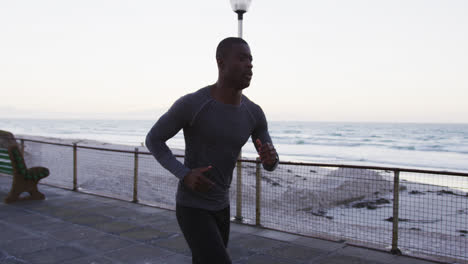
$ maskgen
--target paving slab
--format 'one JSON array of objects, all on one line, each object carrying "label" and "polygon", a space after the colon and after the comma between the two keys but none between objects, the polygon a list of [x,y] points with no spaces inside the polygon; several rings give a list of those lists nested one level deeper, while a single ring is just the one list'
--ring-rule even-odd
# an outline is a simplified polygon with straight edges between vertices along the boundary
[{"label": "paving slab", "polygon": [[176,233],[181,233],[181,231],[176,219],[170,219],[172,220],[168,220],[168,222],[162,222],[155,224],[150,224],[150,226],[160,230],[164,230],[165,232]]},{"label": "paving slab", "polygon": [[[31,208],[36,208],[41,206],[40,204],[48,205],[52,200],[47,198],[45,199],[47,200],[35,200],[21,201],[20,203],[16,203],[15,206],[15,207],[25,209]],[[8,206],[10,205],[3,204],[1,205]]]},{"label": "paving slab", "polygon": [[237,262],[236,263],[242,264],[246,263],[244,264],[297,264],[296,262],[292,262],[287,260],[275,258],[275,257],[268,255],[254,255],[246,260]]},{"label": "paving slab", "polygon": [[117,263],[113,260],[109,258],[102,256],[98,255],[98,256],[85,257],[71,260],[63,262],[63,264],[113,264]]},{"label": "paving slab", "polygon": [[67,260],[71,260],[76,258],[83,257],[86,255],[85,253],[76,248],[67,246],[59,246],[61,247],[49,248],[31,253],[21,256],[22,258],[31,263],[38,264],[60,264]]},{"label": "paving slab", "polygon": [[56,220],[55,219],[48,216],[45,216],[37,214],[31,214],[26,217],[24,215],[18,215],[7,217],[2,219],[3,221],[8,222],[19,225],[26,226],[31,226],[45,224],[50,223],[51,221],[55,222]]},{"label": "paving slab", "polygon": [[54,230],[50,232],[49,231],[49,235],[55,239],[60,241],[65,242],[76,240],[87,239],[92,239],[100,236],[104,233],[103,232],[92,228],[78,225],[73,225],[69,228],[64,230]]},{"label": "paving slab", "polygon": [[27,217],[25,216],[32,214],[29,212],[25,212],[25,211],[18,208],[9,206],[4,206],[0,212],[0,220],[7,218],[16,217]]},{"label": "paving slab", "polygon": [[238,246],[237,244],[229,243],[228,246],[228,252],[233,262],[238,262],[242,260],[246,260],[250,257],[256,254],[257,253],[253,251],[248,248]]},{"label": "paving slab", "polygon": [[28,237],[26,238],[15,239],[9,240],[5,240],[0,243],[0,247],[7,252],[12,255],[19,256],[45,249],[50,248],[54,248],[60,246],[60,243],[52,239],[43,238],[37,237]]},{"label": "paving slab", "polygon": [[149,214],[156,214],[163,213],[161,214],[167,213],[168,210],[164,209],[147,206],[143,205],[135,204],[134,209],[135,212],[148,215]]},{"label": "paving slab", "polygon": [[117,221],[114,221],[110,222],[106,222],[97,224],[93,227],[104,232],[118,234],[126,232],[130,230],[132,230],[140,228],[141,226],[137,224],[126,222]]},{"label": "paving slab", "polygon": [[158,261],[160,262],[157,263],[164,264],[192,264],[192,262],[191,257],[186,256],[177,254],[176,255],[172,255]]},{"label": "paving slab", "polygon": [[140,227],[136,229],[130,230],[132,231],[123,232],[119,235],[122,237],[139,241],[150,241],[159,239],[164,238],[168,238],[172,233],[165,232],[155,228],[147,226],[148,227]]},{"label": "paving slab", "polygon": [[109,205],[104,203],[99,205],[93,206],[85,209],[86,212],[90,214],[101,214],[112,218],[116,218],[133,215],[131,211],[123,207],[119,207],[114,205]]},{"label": "paving slab", "polygon": [[353,256],[339,255],[332,255],[317,261],[316,263],[321,264],[387,264],[384,262],[377,261],[373,260],[370,260],[365,258],[361,258]]},{"label": "paving slab", "polygon": [[369,261],[373,261],[377,263],[393,263],[395,260],[395,255],[389,254],[385,252],[363,248],[356,247],[350,246],[346,246],[338,251],[337,250],[337,255],[348,256],[346,257],[362,259]]},{"label": "paving slab", "polygon": [[264,253],[281,259],[286,259],[295,261],[299,263],[313,263],[313,260],[320,258],[321,256],[325,256],[331,252],[327,250],[313,249],[308,247],[290,244],[271,250]]},{"label": "paving slab", "polygon": [[175,254],[175,253],[167,250],[141,244],[137,244],[125,248],[110,252],[105,254],[105,256],[115,260],[117,260],[123,263],[158,263],[163,259],[167,257]]},{"label": "paving slab", "polygon": [[26,261],[16,257],[12,256],[7,256],[4,258],[0,258],[0,263],[5,264],[27,264],[27,262]]},{"label": "paving slab", "polygon": [[3,241],[10,240],[10,239],[26,237],[32,237],[31,233],[30,233],[23,229],[16,227],[9,223],[4,223],[0,222],[0,232],[1,236],[0,240]]},{"label": "paving slab", "polygon": [[[177,225],[177,220],[174,213],[174,215],[170,214],[169,213],[168,215],[166,211],[165,213],[161,213],[148,215],[135,215],[136,218],[133,218],[133,221],[143,225],[147,225],[162,226],[169,225],[172,223],[176,223]],[[170,230],[174,230],[173,228]]]},{"label": "paving slab", "polygon": [[181,234],[176,234],[164,239],[152,240],[151,244],[177,253],[189,256],[191,256],[191,252],[189,247],[183,235]]},{"label": "paving slab", "polygon": [[55,209],[53,210],[48,212],[50,215],[58,218],[65,219],[75,218],[81,215],[83,215],[83,211],[79,210],[79,208],[71,208],[59,206],[55,206]]},{"label": "paving slab", "polygon": [[73,199],[53,199],[49,197],[47,197],[47,205],[51,205],[55,207],[66,208],[72,209],[75,208],[83,209],[94,205],[94,203],[90,203],[88,200],[84,199],[75,198]]},{"label": "paving slab", "polygon": [[277,240],[290,242],[295,240],[297,239],[297,235],[287,233],[274,230],[263,230],[254,234],[256,234],[258,236],[269,238]]},{"label": "paving slab", "polygon": [[245,236],[244,234],[244,236],[233,239],[229,242],[232,246],[236,245],[236,246],[249,249],[251,251],[258,252],[256,253],[271,251],[272,249],[276,249],[289,245],[285,242],[272,239],[255,236]]},{"label": "paving slab", "polygon": [[263,229],[260,229],[257,227],[249,225],[240,224],[233,222],[235,223],[231,223],[231,227],[230,228],[231,232],[236,232],[245,234],[249,234],[253,235],[255,234],[263,231]]},{"label": "paving slab", "polygon": [[112,219],[108,217],[101,215],[97,214],[93,214],[91,215],[82,215],[74,217],[75,218],[68,219],[68,221],[75,224],[92,226],[96,226],[100,224],[112,221]]},{"label": "paving slab", "polygon": [[106,252],[115,250],[125,248],[134,244],[133,242],[128,240],[122,239],[117,236],[107,234],[103,234],[96,237],[90,238],[86,238],[74,241],[68,244],[94,254]]},{"label": "paving slab", "polygon": [[318,249],[325,250],[333,252],[346,246],[347,245],[343,242],[337,242],[319,239],[301,236],[298,236],[297,239],[296,239],[289,242],[296,245],[300,245],[308,247],[312,249]]},{"label": "paving slab", "polygon": [[75,224],[68,222],[62,220],[57,218],[55,221],[51,221],[43,224],[32,225],[28,226],[27,227],[39,233],[48,233],[57,231],[62,230],[68,230],[74,227],[76,225]]}]

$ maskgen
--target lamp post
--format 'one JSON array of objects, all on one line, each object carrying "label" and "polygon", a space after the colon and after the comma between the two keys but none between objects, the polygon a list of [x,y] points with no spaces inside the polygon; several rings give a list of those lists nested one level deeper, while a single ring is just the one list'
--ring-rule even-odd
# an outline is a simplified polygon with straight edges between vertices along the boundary
[{"label": "lamp post", "polygon": [[243,32],[242,24],[243,20],[243,14],[247,12],[251,2],[251,0],[230,0],[231,5],[234,12],[237,13],[238,17],[238,37],[241,38],[242,38]]},{"label": "lamp post", "polygon": [[[237,186],[236,190],[237,194],[236,203],[236,216],[233,218],[238,221],[243,221],[242,212],[242,162],[240,161],[242,157],[242,150],[240,150],[237,163]],[[243,14],[247,12],[251,2],[251,0],[230,0],[231,5],[233,10],[238,16],[238,38],[242,38],[243,34],[242,30]]]}]

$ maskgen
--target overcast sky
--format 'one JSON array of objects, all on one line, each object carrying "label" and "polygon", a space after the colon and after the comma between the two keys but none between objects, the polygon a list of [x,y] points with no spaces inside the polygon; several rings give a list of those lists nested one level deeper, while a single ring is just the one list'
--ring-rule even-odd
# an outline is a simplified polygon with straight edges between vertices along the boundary
[{"label": "overcast sky", "polygon": [[[468,122],[468,0],[458,0],[326,1],[302,0],[290,1],[268,0],[254,0],[244,19],[244,38],[249,42],[254,60],[254,76],[250,87],[244,93],[265,110],[268,120],[352,121],[409,122]],[[215,82],[217,78],[215,51],[218,42],[225,37],[237,35],[237,22],[228,0],[181,0],[177,1],[147,0],[136,1],[110,0],[50,1],[25,0],[21,1],[0,1],[0,117],[101,118],[129,117],[143,119],[155,119],[179,97]]]}]

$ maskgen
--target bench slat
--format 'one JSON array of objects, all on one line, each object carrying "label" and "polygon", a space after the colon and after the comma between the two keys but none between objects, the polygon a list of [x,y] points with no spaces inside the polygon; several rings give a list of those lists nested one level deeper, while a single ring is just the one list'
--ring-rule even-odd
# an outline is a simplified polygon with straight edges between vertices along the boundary
[{"label": "bench slat", "polygon": [[0,159],[9,160],[10,160],[10,159],[8,155],[0,154]]},{"label": "bench slat", "polygon": [[12,174],[13,172],[13,168],[10,168],[0,167],[0,172],[6,173],[8,174]]},{"label": "bench slat", "polygon": [[14,165],[11,165],[11,161],[5,162],[0,160],[0,165],[6,166],[10,167]]},{"label": "bench slat", "polygon": [[13,169],[3,168],[0,167],[0,173],[3,173],[12,175],[13,173]]},{"label": "bench slat", "polygon": [[4,154],[8,154],[8,150],[3,148],[0,148],[0,153]]},{"label": "bench slat", "polygon": [[0,165],[0,169],[13,169],[13,167],[12,166],[8,166]]},{"label": "bench slat", "polygon": [[11,166],[7,165],[0,165],[0,168],[10,169],[14,169],[13,168],[12,164]]}]

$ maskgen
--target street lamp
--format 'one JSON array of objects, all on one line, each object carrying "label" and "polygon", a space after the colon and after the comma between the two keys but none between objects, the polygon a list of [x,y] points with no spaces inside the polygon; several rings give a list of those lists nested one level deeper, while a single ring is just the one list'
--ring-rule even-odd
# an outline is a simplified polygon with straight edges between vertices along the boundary
[{"label": "street lamp", "polygon": [[[242,165],[241,161],[242,155],[242,150],[240,150],[237,163],[237,188],[236,211],[236,216],[233,218],[238,221],[243,221],[242,212]],[[251,0],[230,0],[231,5],[234,12],[238,14],[238,37],[242,39],[242,30],[243,14],[247,12],[251,2]]]},{"label": "street lamp", "polygon": [[243,14],[247,12],[251,2],[251,0],[230,0],[231,5],[234,12],[238,14],[238,37],[241,38],[242,38],[242,28]]}]

